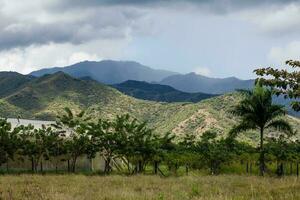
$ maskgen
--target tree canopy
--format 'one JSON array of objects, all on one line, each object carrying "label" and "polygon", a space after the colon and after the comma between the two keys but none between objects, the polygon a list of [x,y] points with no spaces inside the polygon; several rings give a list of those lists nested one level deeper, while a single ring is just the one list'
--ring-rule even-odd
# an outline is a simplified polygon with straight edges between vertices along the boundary
[{"label": "tree canopy", "polygon": [[285,63],[292,68],[294,68],[292,72],[286,69],[275,69],[271,67],[257,69],[255,72],[259,76],[259,81],[263,84],[267,86],[269,86],[273,88],[276,95],[284,95],[285,98],[290,98],[294,100],[292,103],[292,108],[296,111],[300,112],[300,100],[299,102],[300,94],[300,61],[289,60]]}]

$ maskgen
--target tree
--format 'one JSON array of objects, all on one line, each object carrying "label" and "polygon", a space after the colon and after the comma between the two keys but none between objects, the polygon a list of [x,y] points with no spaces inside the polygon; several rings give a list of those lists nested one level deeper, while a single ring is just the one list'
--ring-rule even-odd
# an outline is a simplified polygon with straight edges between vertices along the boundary
[{"label": "tree", "polygon": [[49,155],[50,149],[51,149],[54,142],[53,134],[52,131],[51,127],[47,127],[44,125],[42,125],[42,128],[36,129],[34,129],[31,142],[31,147],[34,152],[33,156],[35,157],[34,162],[35,160],[35,169],[37,172],[37,167],[40,162],[40,169],[42,173],[43,171],[43,160],[49,160],[50,158],[50,153]]},{"label": "tree", "polygon": [[268,143],[266,146],[266,151],[274,157],[276,161],[277,165],[276,173],[279,177],[280,176],[284,175],[284,162],[286,162],[292,158],[293,153],[291,144],[285,136],[281,135],[280,137],[276,138],[270,138]]},{"label": "tree", "polygon": [[[278,95],[284,95],[285,98],[290,98],[295,100],[292,103],[292,108],[296,111],[300,112],[300,103],[299,99],[300,95],[300,61],[297,61],[289,60],[285,63],[296,70],[292,72],[287,71],[289,70],[282,69],[284,70],[275,69],[271,68],[271,67],[258,69],[254,71],[259,77],[262,77],[258,79],[261,83],[267,86],[274,88],[275,94]],[[263,78],[266,76],[270,76],[273,78]]]},{"label": "tree", "polygon": [[19,142],[18,131],[17,129],[13,129],[12,131],[12,127],[10,123],[5,119],[0,119],[0,166],[5,163],[7,163],[7,171],[8,169],[8,162],[9,160],[13,160],[15,155],[19,148]]},{"label": "tree", "polygon": [[100,152],[100,154],[103,158],[105,161],[104,169],[104,173],[108,173],[112,171],[111,163],[117,156],[117,151],[121,151],[121,147],[120,143],[124,140],[114,131],[114,128],[112,122],[100,119],[97,123],[89,123],[88,130],[88,134],[90,137],[88,148],[88,153],[90,157],[94,157],[97,152]]},{"label": "tree", "polygon": [[286,121],[280,117],[286,114],[284,106],[278,105],[274,105],[272,102],[272,91],[264,87],[257,83],[252,91],[242,91],[245,97],[232,111],[233,114],[241,118],[240,123],[232,128],[229,135],[235,135],[240,132],[246,131],[252,129],[260,131],[260,159],[259,157],[260,165],[260,174],[264,176],[265,168],[265,161],[264,138],[266,129],[274,128],[279,130],[285,133],[290,135],[294,133],[290,124]]},{"label": "tree", "polygon": [[190,167],[194,165],[197,161],[198,155],[196,152],[196,135],[192,133],[189,133],[185,134],[177,146],[177,150],[179,154],[184,155],[183,158],[183,160],[185,164],[186,170],[186,174],[188,174],[189,170]]},{"label": "tree", "polygon": [[153,157],[157,152],[157,142],[159,139],[157,135],[153,133],[152,129],[149,129],[146,122],[140,122],[136,119],[131,119],[129,115],[118,116],[113,123],[114,130],[116,135],[119,139],[119,145],[121,152],[120,153],[126,158],[127,162],[128,170],[130,170],[130,163],[136,165],[135,172],[143,172],[146,165]]},{"label": "tree", "polygon": [[68,152],[66,151],[65,138],[65,133],[57,130],[53,130],[53,128],[49,133],[47,143],[46,143],[48,151],[48,155],[50,160],[54,161],[55,165],[55,170],[57,174],[58,170],[58,165],[59,161],[64,161],[64,155]]},{"label": "tree", "polygon": [[221,166],[223,164],[230,161],[233,154],[229,147],[226,139],[217,139],[217,134],[214,132],[208,131],[204,133],[203,134],[200,141],[196,143],[196,151],[198,152],[203,163],[210,168],[211,175],[212,174],[218,174]]},{"label": "tree", "polygon": [[20,150],[21,148],[20,154],[23,156],[27,157],[31,162],[32,168],[32,172],[36,172],[37,170],[37,166],[38,160],[37,162],[38,147],[35,140],[34,135],[34,126],[29,124],[30,125],[26,126],[22,125],[17,127],[17,128],[20,133]]},{"label": "tree", "polygon": [[82,111],[78,114],[73,114],[73,112],[68,108],[64,108],[65,112],[62,116],[58,116],[58,118],[56,122],[57,123],[53,125],[56,129],[60,130],[65,131],[66,135],[65,145],[67,153],[69,156],[71,160],[71,171],[75,173],[76,167],[76,163],[79,156],[86,154],[89,142],[89,136],[87,130],[87,122],[91,119],[83,117],[85,113],[86,112]]}]

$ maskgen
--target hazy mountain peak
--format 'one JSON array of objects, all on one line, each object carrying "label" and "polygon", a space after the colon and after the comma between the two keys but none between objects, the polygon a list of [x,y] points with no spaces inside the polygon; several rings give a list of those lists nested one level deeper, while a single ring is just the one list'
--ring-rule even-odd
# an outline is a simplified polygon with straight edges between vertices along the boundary
[{"label": "hazy mountain peak", "polygon": [[168,71],[152,69],[139,63],[132,61],[120,61],[106,60],[98,61],[85,61],[68,66],[64,67],[58,67],[43,69],[35,71],[30,74],[38,77],[42,76],[46,74],[52,74],[56,72],[61,71],[70,75],[77,78],[84,77],[90,77],[94,80],[104,83],[109,84],[114,84],[123,82],[127,80],[131,80],[146,81],[150,82],[154,81],[158,82],[167,77],[177,73]]}]

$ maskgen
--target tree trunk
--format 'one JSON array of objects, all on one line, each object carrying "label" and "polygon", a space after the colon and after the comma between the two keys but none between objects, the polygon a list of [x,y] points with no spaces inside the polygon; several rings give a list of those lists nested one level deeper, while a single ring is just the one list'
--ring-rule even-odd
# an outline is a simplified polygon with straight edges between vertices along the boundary
[{"label": "tree trunk", "polygon": [[43,172],[43,161],[41,159],[40,166],[40,171]]},{"label": "tree trunk", "polygon": [[109,173],[111,169],[110,170],[111,167],[110,166],[111,158],[107,157],[109,158],[105,159],[105,164],[104,173]]},{"label": "tree trunk", "polygon": [[189,173],[189,166],[190,165],[186,164],[186,175],[190,174]]},{"label": "tree trunk", "polygon": [[67,162],[68,172],[70,172],[70,160],[68,158]]},{"label": "tree trunk", "polygon": [[55,166],[55,171],[57,175],[58,172],[58,164],[56,159]]},{"label": "tree trunk", "polygon": [[246,167],[246,172],[248,175],[249,171],[249,162],[247,160]]},{"label": "tree trunk", "polygon": [[143,169],[142,162],[143,161],[139,160],[138,165],[138,172],[141,173],[142,173]]},{"label": "tree trunk", "polygon": [[90,162],[90,168],[92,172],[94,171],[93,160],[91,157]]},{"label": "tree trunk", "polygon": [[265,170],[265,155],[263,142],[264,140],[264,130],[262,127],[260,130],[260,159],[259,157],[260,165],[260,175],[263,176],[264,176]]},{"label": "tree trunk", "polygon": [[293,164],[294,163],[290,162],[290,175],[292,175],[293,171]]},{"label": "tree trunk", "polygon": [[154,161],[154,174],[157,174],[158,172],[158,161]]},{"label": "tree trunk", "polygon": [[251,175],[252,173],[252,162],[250,162],[250,169],[249,170]]},{"label": "tree trunk", "polygon": [[71,164],[72,172],[75,173],[76,169],[77,156],[75,157],[74,157]]},{"label": "tree trunk", "polygon": [[299,163],[297,161],[296,168],[296,172],[298,178],[299,175]]},{"label": "tree trunk", "polygon": [[176,161],[175,166],[175,176],[177,176],[177,171],[179,167],[178,168],[178,163]]},{"label": "tree trunk", "polygon": [[32,156],[31,160],[31,164],[33,174],[35,170],[34,158]]}]

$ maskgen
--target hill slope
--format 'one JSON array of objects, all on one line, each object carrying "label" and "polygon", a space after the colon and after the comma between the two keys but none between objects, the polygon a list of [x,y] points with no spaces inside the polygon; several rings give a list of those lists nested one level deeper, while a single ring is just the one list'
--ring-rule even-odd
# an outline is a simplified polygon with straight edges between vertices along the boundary
[{"label": "hill slope", "polygon": [[16,91],[22,87],[27,83],[34,79],[34,77],[30,76],[23,75],[15,72],[0,72],[0,98],[8,95]]},{"label": "hill slope", "polygon": [[235,91],[235,89],[248,89],[253,87],[254,81],[255,80],[241,80],[234,77],[224,78],[225,79],[217,78],[211,78],[193,73],[183,75],[179,74],[171,76],[168,77],[159,82],[161,84],[168,85],[175,88],[176,89],[186,92],[201,92],[211,94],[222,94]]},{"label": "hill slope", "polygon": [[139,99],[140,99],[163,102],[198,102],[205,99],[210,98],[216,96],[214,95],[207,94],[201,93],[188,93],[179,91],[167,85],[153,84],[142,81],[138,81],[130,80],[119,84],[112,85],[112,88],[113,87],[125,94]]},{"label": "hill slope", "polygon": [[[47,75],[40,78],[34,79],[13,93],[0,99],[0,117],[10,117],[14,118],[18,116],[29,119],[44,119],[48,120],[53,119],[67,106],[76,111],[83,110],[95,120],[100,117],[110,118],[116,115],[127,113],[139,119],[148,121],[150,126],[158,133],[162,133],[170,131],[178,135],[183,135],[187,133],[193,133],[199,136],[205,131],[210,129],[214,129],[221,135],[226,134],[231,126],[235,124],[237,120],[229,114],[228,110],[239,101],[240,97],[237,93],[229,94],[208,99],[198,103],[161,103],[136,99],[123,94],[115,89],[99,83],[95,81],[86,81],[73,78],[63,73],[59,72],[52,75]],[[293,118],[289,118],[290,122],[293,123],[296,129],[300,130],[300,125],[299,120]],[[244,140],[256,140],[250,135],[245,134],[241,136]]]},{"label": "hill slope", "polygon": [[92,79],[102,83],[109,84],[113,84],[120,83],[129,80],[149,81],[147,82],[155,81],[159,81],[166,77],[176,74],[176,73],[163,70],[155,70],[148,67],[140,64],[136,62],[128,61],[119,61],[105,60],[98,62],[91,61],[87,61],[81,62],[70,66],[58,68],[58,67],[39,70],[31,73],[31,75],[39,77],[48,74],[52,74],[61,71],[70,75],[77,78],[86,77],[91,77]]}]

